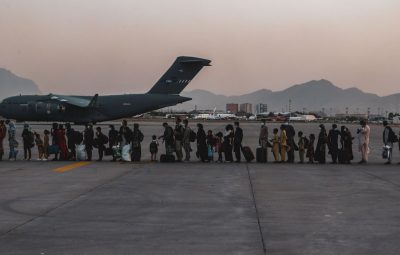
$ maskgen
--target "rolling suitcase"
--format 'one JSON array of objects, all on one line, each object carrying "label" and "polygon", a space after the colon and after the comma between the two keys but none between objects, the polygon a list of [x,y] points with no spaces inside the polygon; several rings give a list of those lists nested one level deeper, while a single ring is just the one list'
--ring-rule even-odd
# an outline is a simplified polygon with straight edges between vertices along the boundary
[{"label": "rolling suitcase", "polygon": [[254,155],[250,147],[246,146],[244,146],[243,148],[242,146],[242,151],[243,155],[247,162],[252,162],[250,161],[254,160]]},{"label": "rolling suitcase", "polygon": [[256,161],[259,163],[266,163],[267,161],[267,149],[263,148],[262,149],[261,147],[256,149]]},{"label": "rolling suitcase", "polygon": [[160,162],[163,163],[171,163],[175,162],[175,157],[174,155],[170,155],[162,154],[160,157]]}]

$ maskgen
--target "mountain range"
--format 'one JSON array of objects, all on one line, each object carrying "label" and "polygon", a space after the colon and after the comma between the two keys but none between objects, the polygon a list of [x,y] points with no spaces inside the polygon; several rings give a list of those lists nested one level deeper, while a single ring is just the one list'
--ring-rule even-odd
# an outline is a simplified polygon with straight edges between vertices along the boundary
[{"label": "mountain range", "polygon": [[238,96],[230,96],[218,95],[205,90],[195,90],[188,92],[183,92],[182,95],[193,98],[193,100],[172,108],[176,110],[207,109],[215,109],[224,111],[227,103],[252,103],[254,108],[256,104],[262,103],[267,104],[269,111],[289,111],[289,100],[291,111],[324,111],[328,114],[343,113],[347,111],[350,113],[367,113],[369,108],[371,114],[385,114],[386,111],[391,112],[400,112],[400,93],[382,97],[371,93],[366,93],[357,88],[353,88],[343,89],[336,86],[329,81],[323,79],[321,80],[314,80],[301,84],[295,85],[281,91],[273,91],[266,89],[262,89],[251,93]]},{"label": "mountain range", "polygon": [[[218,95],[205,90],[184,91],[181,95],[194,99],[192,100],[168,109],[190,111],[196,108],[200,110],[213,109],[224,111],[227,103],[250,103],[254,106],[259,103],[268,104],[268,111],[289,111],[289,99],[291,111],[320,111],[324,110],[326,114],[342,113],[346,112],[347,108],[349,113],[366,113],[370,109],[371,114],[385,114],[386,111],[391,112],[400,112],[400,93],[382,97],[371,93],[366,93],[357,88],[353,88],[343,89],[336,86],[329,81],[323,79],[321,80],[315,80],[293,86],[281,91],[274,91],[267,89],[263,89],[243,95],[233,96]],[[41,94],[39,87],[31,80],[19,77],[8,70],[0,68],[0,100],[10,96],[22,94]]]},{"label": "mountain range", "polygon": [[6,98],[6,97],[15,96],[21,94],[39,94],[41,93],[38,86],[31,80],[17,76],[11,72],[5,69],[0,68],[0,100]]}]

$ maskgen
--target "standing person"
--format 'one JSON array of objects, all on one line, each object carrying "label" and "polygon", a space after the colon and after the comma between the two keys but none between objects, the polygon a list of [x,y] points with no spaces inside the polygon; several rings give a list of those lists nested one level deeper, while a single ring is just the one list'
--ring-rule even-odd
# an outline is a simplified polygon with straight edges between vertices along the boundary
[{"label": "standing person", "polygon": [[139,124],[135,123],[134,126],[134,128],[132,134],[132,154],[131,152],[132,157],[132,161],[137,162],[139,162],[141,159],[141,142],[143,141],[144,137],[144,136],[140,129],[139,128]]},{"label": "standing person", "polygon": [[228,162],[233,162],[233,158],[232,151],[233,147],[232,145],[234,137],[234,127],[230,124],[228,124],[225,128],[225,133],[223,139],[223,149],[225,156],[225,161]]},{"label": "standing person", "polygon": [[305,137],[303,137],[303,132],[299,130],[298,135],[299,138],[298,143],[299,156],[300,160],[299,163],[303,164],[304,162],[305,151],[307,144],[308,146],[307,141]]},{"label": "standing person", "polygon": [[361,164],[366,164],[368,161],[368,155],[370,151],[369,147],[370,133],[370,128],[367,124],[367,121],[365,120],[361,120],[360,123],[361,127],[357,132],[359,136],[359,151],[361,152],[362,160],[358,163]]},{"label": "standing person", "polygon": [[76,159],[76,151],[75,147],[76,143],[75,138],[75,131],[72,127],[70,123],[66,123],[66,128],[67,144],[68,150],[70,155],[69,155],[68,159],[71,160],[75,161]]},{"label": "standing person", "polygon": [[175,150],[177,157],[177,162],[181,162],[183,158],[182,147],[184,135],[184,128],[182,125],[181,120],[178,116],[176,119],[176,125],[174,130],[175,142]]},{"label": "standing person", "polygon": [[[53,123],[52,126],[52,128],[50,132],[51,132],[52,141],[52,145],[57,145],[58,143],[56,135],[55,136],[57,129],[58,131],[58,123]],[[55,154],[55,157],[54,155],[53,161],[57,161],[58,160],[59,150],[60,149],[58,149]]]},{"label": "standing person", "polygon": [[273,131],[272,146],[272,150],[274,157],[274,163],[279,163],[280,161],[280,136],[278,134],[279,131],[278,128],[274,128]]},{"label": "standing person", "polygon": [[29,125],[28,124],[24,124],[24,129],[22,133],[23,142],[24,154],[24,160],[31,160],[31,150],[34,145],[34,135]]},{"label": "standing person", "polygon": [[[118,139],[119,135],[118,131],[116,130],[114,125],[109,125],[110,130],[109,131],[108,135],[109,145],[109,150],[112,151],[113,147],[118,145],[119,141]],[[112,161],[115,162],[116,160],[116,158],[113,152],[112,154],[113,158]]]},{"label": "standing person", "polygon": [[96,127],[96,138],[95,140],[97,144],[98,152],[99,157],[97,161],[102,161],[104,154],[104,153],[106,149],[105,144],[109,143],[108,142],[108,137],[104,134],[102,132],[101,127]]},{"label": "standing person", "polygon": [[132,131],[128,126],[128,124],[126,120],[123,120],[120,129],[119,133],[120,139],[119,138],[121,145],[121,149],[126,145],[130,144],[132,136]]},{"label": "standing person", "polygon": [[259,143],[261,147],[263,155],[263,157],[261,157],[265,159],[265,162],[268,162],[268,128],[266,125],[266,121],[264,120],[263,119],[262,124],[260,129],[259,138]]},{"label": "standing person", "polygon": [[210,162],[214,160],[213,155],[214,154],[215,140],[216,140],[212,132],[212,130],[208,130],[206,139],[207,147],[207,151],[208,161]]},{"label": "standing person", "polygon": [[325,164],[326,160],[326,151],[327,135],[325,127],[323,124],[320,124],[320,132],[318,138],[315,154],[315,160],[321,164]]},{"label": "standing person", "polygon": [[160,139],[162,138],[165,145],[166,156],[167,155],[172,155],[174,150],[174,132],[171,126],[168,125],[168,123],[163,123],[162,126],[164,127],[164,131],[163,135],[158,138]]},{"label": "standing person", "polygon": [[352,150],[353,144],[353,139],[354,139],[350,131],[347,127],[343,126],[341,128],[341,143],[342,147],[343,161],[342,163],[347,164],[351,164],[351,160],[353,160],[353,148]]},{"label": "standing person", "polygon": [[287,142],[287,148],[288,162],[290,163],[294,163],[295,159],[295,155],[294,151],[298,149],[294,139],[296,134],[294,127],[288,123],[287,123],[285,127],[286,128]]},{"label": "standing person", "polygon": [[5,124],[4,120],[0,120],[0,161],[2,161],[4,153],[4,150],[3,141],[5,138],[7,134],[7,128]]},{"label": "standing person", "polygon": [[63,125],[61,124],[60,123],[55,133],[57,144],[59,148],[60,154],[60,159],[63,160],[68,160],[69,158],[69,153],[67,145],[65,130]]},{"label": "standing person", "polygon": [[388,153],[387,158],[387,162],[384,164],[391,164],[392,161],[393,145],[397,140],[396,136],[392,128],[389,126],[387,120],[383,121],[384,130],[383,133],[383,143],[386,148],[387,146]]},{"label": "standing person", "polygon": [[183,121],[184,125],[183,142],[183,146],[185,153],[185,161],[190,161],[190,154],[192,150],[191,147],[191,135],[193,131],[192,130],[188,125],[189,123],[187,119],[186,119],[184,120]]},{"label": "standing person", "polygon": [[286,162],[286,158],[287,150],[290,149],[287,143],[287,140],[286,129],[285,125],[281,125],[280,130],[281,130],[280,137],[280,145],[281,159],[281,163],[285,163]]},{"label": "standing person", "polygon": [[216,135],[216,140],[215,147],[218,154],[218,162],[223,162],[222,154],[223,152],[223,136],[222,132],[218,132]]},{"label": "standing person", "polygon": [[197,126],[198,129],[196,138],[197,142],[197,154],[198,154],[200,159],[202,162],[206,162],[207,158],[207,146],[206,135],[202,124],[198,123]]},{"label": "standing person", "polygon": [[313,164],[314,162],[314,148],[315,136],[314,134],[310,134],[309,136],[309,140],[307,148],[307,152],[306,157],[309,158],[308,164],[309,163]]},{"label": "standing person", "polygon": [[235,128],[234,137],[233,144],[234,142],[234,150],[236,159],[236,163],[240,163],[241,161],[241,154],[243,135],[243,131],[239,126],[239,122],[235,122],[234,124]]},{"label": "standing person", "polygon": [[50,131],[46,130],[44,130],[43,147],[44,156],[43,159],[44,161],[48,160],[48,155],[49,157],[48,150],[48,149],[50,145],[50,139],[49,134],[50,136]]},{"label": "standing person", "polygon": [[153,162],[157,161],[157,156],[159,143],[158,142],[157,137],[158,136],[154,135],[152,136],[152,140],[149,147],[150,147],[151,159],[152,163]]},{"label": "standing person", "polygon": [[38,150],[38,160],[43,160],[44,156],[44,146],[43,141],[40,136],[40,134],[36,133],[35,134],[35,140],[36,146]]},{"label": "standing person", "polygon": [[341,133],[340,132],[337,128],[337,124],[333,124],[331,129],[328,134],[328,143],[329,153],[331,154],[332,160],[332,164],[337,164],[338,157],[339,151],[339,137]]},{"label": "standing person", "polygon": [[84,132],[84,141],[83,141],[87,155],[87,161],[91,161],[92,159],[92,153],[94,141],[94,133],[92,124],[87,124],[85,129]]},{"label": "standing person", "polygon": [[8,133],[9,139],[8,137],[10,150],[9,155],[9,160],[16,160],[18,152],[17,147],[18,149],[18,143],[16,139],[16,127],[15,123],[9,120],[6,120],[6,124],[8,124]]}]

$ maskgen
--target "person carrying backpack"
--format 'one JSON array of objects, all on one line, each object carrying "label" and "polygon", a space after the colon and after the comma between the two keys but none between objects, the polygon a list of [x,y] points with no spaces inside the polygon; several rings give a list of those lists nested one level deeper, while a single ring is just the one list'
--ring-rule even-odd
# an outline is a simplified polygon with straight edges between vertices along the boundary
[{"label": "person carrying backpack", "polygon": [[181,162],[183,157],[182,149],[184,134],[184,128],[181,123],[182,122],[180,118],[178,116],[176,119],[176,125],[174,130],[175,142],[175,150],[177,158],[177,162]]},{"label": "person carrying backpack", "polygon": [[385,164],[391,164],[392,160],[393,144],[399,141],[398,140],[398,139],[391,127],[389,126],[387,121],[386,120],[382,122],[384,127],[383,136],[384,150],[385,150],[387,161]]},{"label": "person carrying backpack", "polygon": [[151,159],[152,163],[153,162],[157,161],[157,156],[159,143],[158,142],[157,137],[158,136],[154,135],[152,136],[152,140],[149,147],[150,147]]},{"label": "person carrying backpack", "polygon": [[132,161],[136,161],[137,162],[141,160],[141,142],[143,141],[144,137],[143,133],[141,132],[139,128],[139,124],[135,123],[134,126],[134,128],[132,134],[132,140],[131,138],[132,144],[132,149],[131,153]]}]

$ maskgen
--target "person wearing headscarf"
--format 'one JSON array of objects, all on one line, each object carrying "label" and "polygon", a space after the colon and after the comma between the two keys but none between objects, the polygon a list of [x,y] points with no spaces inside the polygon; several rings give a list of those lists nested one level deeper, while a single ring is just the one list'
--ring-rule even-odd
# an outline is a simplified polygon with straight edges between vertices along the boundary
[{"label": "person wearing headscarf", "polygon": [[331,155],[332,159],[332,163],[335,164],[337,163],[339,154],[339,137],[341,134],[341,133],[337,128],[337,124],[333,124],[331,129],[328,134],[328,144],[329,152]]},{"label": "person wearing headscarf", "polygon": [[9,120],[8,119],[5,123],[9,125],[8,130],[8,137],[10,150],[9,155],[9,160],[16,160],[18,149],[17,151],[18,143],[16,139],[16,128],[15,123]]},{"label": "person wearing headscarf", "polygon": [[353,141],[354,137],[352,135],[350,131],[347,127],[343,126],[341,128],[341,141],[343,158],[343,162],[340,162],[346,164],[351,164],[351,160],[353,160],[353,151],[352,147],[353,145]]},{"label": "person wearing headscarf", "polygon": [[281,163],[285,163],[286,162],[286,158],[287,150],[290,149],[287,143],[287,138],[286,129],[285,125],[281,125],[280,128],[281,131],[280,136],[280,141],[279,139],[280,145],[281,159]]},{"label": "person wearing headscarf", "polygon": [[203,125],[200,123],[198,123],[197,126],[198,129],[196,138],[197,144],[197,152],[201,161],[204,162],[208,161],[207,160],[207,147],[206,138],[206,134],[204,130]]},{"label": "person wearing headscarf", "polygon": [[59,147],[60,157],[61,160],[68,160],[69,158],[69,153],[67,145],[66,135],[64,127],[62,124],[59,124],[57,129],[54,131],[58,147]]},{"label": "person wearing headscarf", "polygon": [[327,135],[325,127],[323,124],[320,124],[320,132],[318,137],[316,149],[315,154],[315,160],[320,163],[323,164],[325,164],[326,160],[326,151]]},{"label": "person wearing headscarf", "polygon": [[1,162],[4,154],[4,149],[3,142],[7,134],[7,128],[5,124],[4,120],[0,120],[0,160]]}]

